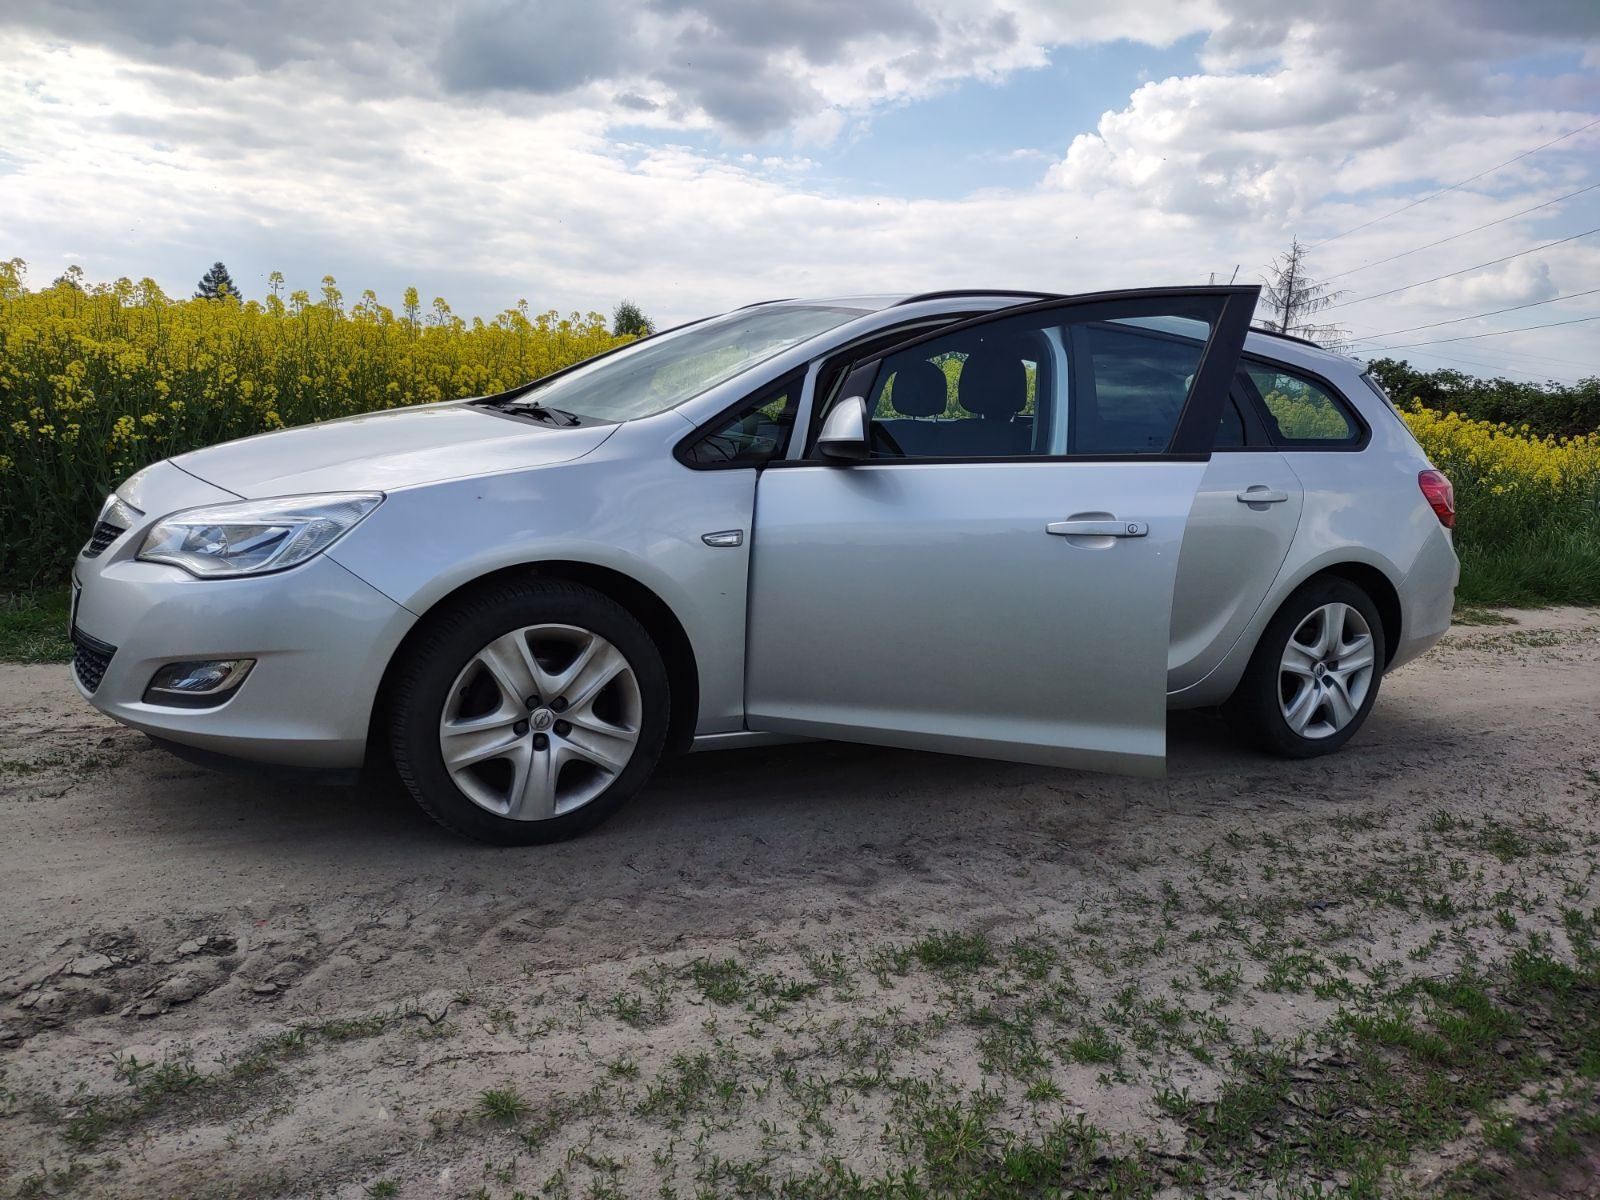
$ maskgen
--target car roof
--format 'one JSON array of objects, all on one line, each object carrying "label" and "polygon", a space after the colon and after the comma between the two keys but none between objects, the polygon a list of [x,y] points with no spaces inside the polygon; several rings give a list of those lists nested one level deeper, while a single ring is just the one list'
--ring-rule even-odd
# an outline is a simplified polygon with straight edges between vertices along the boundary
[{"label": "car roof", "polygon": [[[817,298],[790,298],[758,302],[745,307],[772,305],[816,306],[860,309],[864,315],[917,303],[947,300],[954,304],[965,300],[984,303],[997,308],[1057,298],[1068,298],[1070,294],[1021,289],[995,289],[973,288],[914,293],[895,293]],[[1244,343],[1246,352],[1315,371],[1333,366],[1366,370],[1361,361],[1325,348],[1305,339],[1252,325]]]}]

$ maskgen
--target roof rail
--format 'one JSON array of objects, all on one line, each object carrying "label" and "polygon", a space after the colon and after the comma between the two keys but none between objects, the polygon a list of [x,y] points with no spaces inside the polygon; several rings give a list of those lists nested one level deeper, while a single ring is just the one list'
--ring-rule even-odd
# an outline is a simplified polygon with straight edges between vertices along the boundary
[{"label": "roof rail", "polygon": [[796,298],[791,297],[787,298],[772,299],[752,302],[742,306],[732,311],[742,311],[746,309],[768,305],[787,302]]},{"label": "roof rail", "polygon": [[1021,299],[1044,300],[1062,298],[1062,294],[1031,290],[989,289],[979,288],[964,288],[928,292],[916,294],[896,302],[896,307],[922,301],[958,298],[972,296],[1005,297]]},{"label": "roof rail", "polygon": [[1309,346],[1330,353],[1334,353],[1312,339],[1289,334],[1266,327],[1253,324],[1249,326],[1249,333],[1260,333],[1277,338]]}]

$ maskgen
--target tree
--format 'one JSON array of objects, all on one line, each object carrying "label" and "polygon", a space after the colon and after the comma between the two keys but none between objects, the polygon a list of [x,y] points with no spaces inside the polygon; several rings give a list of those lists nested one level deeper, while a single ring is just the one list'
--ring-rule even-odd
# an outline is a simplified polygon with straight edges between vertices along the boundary
[{"label": "tree", "polygon": [[239,294],[224,264],[218,260],[198,281],[198,289],[194,294],[194,298],[212,300],[239,299]]},{"label": "tree", "polygon": [[27,263],[18,258],[10,258],[0,264],[0,300],[9,296],[19,296],[27,290],[27,284],[21,281],[27,278]]},{"label": "tree", "polygon": [[14,297],[23,294],[25,290],[26,263],[19,257],[14,257],[8,260],[0,261],[0,298]]},{"label": "tree", "polygon": [[613,335],[641,337],[649,336],[655,332],[654,322],[645,315],[637,305],[628,300],[623,300],[616,307],[613,314]]},{"label": "tree", "polygon": [[1342,350],[1347,344],[1347,331],[1336,325],[1313,324],[1307,319],[1332,305],[1345,292],[1330,289],[1328,285],[1317,281],[1308,273],[1307,262],[1308,249],[1295,238],[1290,249],[1276,258],[1262,277],[1264,287],[1259,301],[1271,315],[1263,324],[1265,328],[1314,341],[1331,350]]}]

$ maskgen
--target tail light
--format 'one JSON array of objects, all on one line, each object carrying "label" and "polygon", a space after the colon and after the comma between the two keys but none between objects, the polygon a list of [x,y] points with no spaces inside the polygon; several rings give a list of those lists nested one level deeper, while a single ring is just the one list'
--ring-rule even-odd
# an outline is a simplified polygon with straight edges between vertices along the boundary
[{"label": "tail light", "polygon": [[1419,487],[1440,522],[1445,528],[1454,529],[1456,515],[1453,486],[1445,475],[1434,469],[1429,469],[1420,472],[1418,476]]}]

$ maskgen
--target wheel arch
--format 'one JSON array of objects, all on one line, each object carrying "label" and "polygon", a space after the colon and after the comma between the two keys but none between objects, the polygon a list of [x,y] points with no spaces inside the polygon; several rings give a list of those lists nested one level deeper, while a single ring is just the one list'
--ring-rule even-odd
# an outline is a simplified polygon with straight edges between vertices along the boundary
[{"label": "wheel arch", "polygon": [[1266,629],[1292,595],[1307,584],[1321,577],[1341,578],[1365,590],[1377,607],[1385,636],[1385,667],[1394,660],[1404,629],[1403,608],[1395,579],[1399,574],[1390,566],[1353,547],[1333,552],[1280,577],[1230,651],[1210,674],[1185,689],[1167,694],[1170,708],[1190,708],[1221,704],[1234,692],[1243,676]]},{"label": "wheel arch", "polygon": [[1337,563],[1320,569],[1296,587],[1319,577],[1334,577],[1341,578],[1361,588],[1373,601],[1383,625],[1386,669],[1395,656],[1402,634],[1403,612],[1397,587],[1382,570],[1368,563],[1351,561]]},{"label": "wheel arch", "polygon": [[507,579],[532,577],[562,580],[587,586],[617,602],[641,623],[660,649],[667,672],[671,698],[666,750],[670,754],[686,750],[693,739],[699,713],[700,677],[693,647],[683,624],[669,605],[649,586],[615,568],[578,560],[552,559],[507,565],[481,574],[438,596],[421,614],[390,656],[374,698],[369,724],[366,760],[369,767],[384,760],[387,725],[384,715],[394,676],[407,650],[429,625],[429,618],[464,596]]}]

